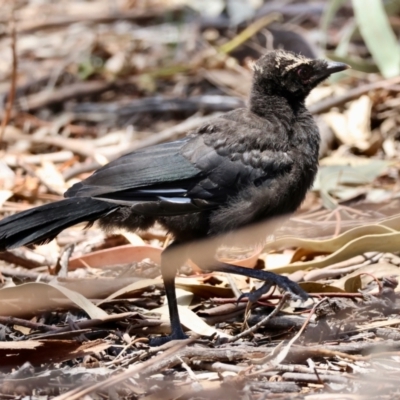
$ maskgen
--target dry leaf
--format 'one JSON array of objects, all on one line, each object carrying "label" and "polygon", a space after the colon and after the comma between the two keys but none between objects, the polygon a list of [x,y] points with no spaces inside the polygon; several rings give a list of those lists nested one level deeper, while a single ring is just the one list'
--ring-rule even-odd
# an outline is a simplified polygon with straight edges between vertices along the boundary
[{"label": "dry leaf", "polygon": [[125,245],[98,251],[76,257],[72,257],[69,262],[69,269],[73,270],[77,268],[88,266],[94,268],[103,268],[119,264],[125,264],[143,261],[141,260],[148,258],[157,264],[161,264],[161,255],[162,249],[158,247],[147,245],[142,246],[130,245]]},{"label": "dry leaf", "polygon": [[350,103],[349,108],[343,113],[335,111],[331,111],[323,116],[324,120],[331,128],[334,132],[337,138],[343,143],[349,146],[358,148],[361,150],[369,149],[371,137],[371,130],[370,126],[372,101],[368,95],[364,95]]},{"label": "dry leaf", "polygon": [[61,307],[65,308],[73,306],[82,308],[91,318],[96,318],[101,319],[107,317],[107,313],[93,304],[93,303],[80,294],[55,284],[35,283],[28,283],[17,286],[0,289],[0,315],[7,316],[23,316],[36,315],[38,311],[50,311]]},{"label": "dry leaf", "polygon": [[56,363],[80,357],[89,354],[98,353],[105,350],[112,345],[101,340],[97,340],[83,343],[77,341],[67,340],[42,340],[35,340],[4,342],[0,342],[0,358],[2,367],[13,367],[20,366],[28,361],[33,365],[39,365],[50,362]]}]

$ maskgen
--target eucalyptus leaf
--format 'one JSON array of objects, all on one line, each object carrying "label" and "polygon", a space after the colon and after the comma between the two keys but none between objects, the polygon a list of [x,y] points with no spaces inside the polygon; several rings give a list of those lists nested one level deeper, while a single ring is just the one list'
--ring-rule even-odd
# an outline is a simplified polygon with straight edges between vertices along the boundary
[{"label": "eucalyptus leaf", "polygon": [[372,55],[375,62],[378,66],[383,76],[387,78],[400,75],[400,47],[393,31],[381,0],[368,0],[368,3],[364,0],[352,0],[356,20],[361,34],[368,48]]},{"label": "eucalyptus leaf", "polygon": [[349,49],[350,42],[354,34],[357,30],[357,26],[355,22],[356,21],[353,21],[343,29],[342,36],[338,45],[335,51],[335,54],[340,57],[346,57],[348,53]]},{"label": "eucalyptus leaf", "polygon": [[381,175],[390,164],[383,160],[373,160],[373,159],[359,165],[328,165],[320,167],[312,190],[319,191],[322,200],[325,207],[329,209],[335,209],[338,204],[333,195],[341,200],[351,198],[357,195],[363,189],[360,186],[372,183],[377,177]]}]

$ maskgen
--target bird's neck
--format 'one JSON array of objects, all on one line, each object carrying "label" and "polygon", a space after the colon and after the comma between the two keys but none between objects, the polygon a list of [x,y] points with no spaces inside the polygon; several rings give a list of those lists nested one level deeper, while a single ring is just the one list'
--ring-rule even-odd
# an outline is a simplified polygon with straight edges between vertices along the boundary
[{"label": "bird's neck", "polygon": [[274,95],[264,91],[260,94],[257,90],[253,90],[250,97],[250,110],[261,117],[265,117],[272,114],[284,119],[286,117],[291,119],[306,110],[305,105],[305,99],[292,98],[279,95]]}]

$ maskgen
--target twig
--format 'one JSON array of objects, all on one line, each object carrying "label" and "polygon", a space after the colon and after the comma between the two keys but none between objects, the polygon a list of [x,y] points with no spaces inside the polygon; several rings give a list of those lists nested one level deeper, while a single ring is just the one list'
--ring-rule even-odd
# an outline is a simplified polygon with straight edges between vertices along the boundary
[{"label": "twig", "polygon": [[313,114],[320,114],[329,111],[333,107],[337,107],[342,105],[350,101],[355,99],[368,92],[379,89],[387,88],[393,85],[400,83],[400,77],[395,77],[385,80],[383,80],[362,86],[351,89],[345,94],[337,97],[329,98],[321,101],[316,104],[310,106],[309,111]]},{"label": "twig", "polygon": [[223,372],[227,371],[231,372],[238,373],[246,372],[249,368],[248,366],[243,366],[235,365],[219,362],[209,362],[200,360],[192,359],[194,358],[190,359],[190,363],[196,367],[198,369],[211,371],[216,372]]},{"label": "twig", "polygon": [[297,333],[288,343],[285,347],[279,354],[272,362],[274,364],[280,364],[287,356],[290,350],[294,343],[301,335],[304,331],[308,325],[317,308],[324,302],[328,299],[325,297],[317,303],[314,306],[307,317],[303,325],[299,331]]},{"label": "twig", "polygon": [[376,283],[378,287],[378,291],[377,296],[380,296],[382,294],[383,286],[382,284],[374,274],[366,272],[361,272],[359,276],[366,275],[371,277]]},{"label": "twig", "polygon": [[171,140],[179,136],[183,135],[205,123],[210,121],[210,119],[216,117],[220,115],[220,113],[214,113],[213,115],[203,116],[194,116],[187,119],[179,124],[166,129],[158,133],[154,134],[143,140],[138,143],[134,143],[127,147],[125,151],[115,155],[115,158],[132,151],[140,149],[146,147],[154,145],[167,141]]},{"label": "twig", "polygon": [[[31,128],[36,128],[47,127],[54,128],[54,121],[46,121],[41,119],[34,115],[27,113],[20,112],[16,118],[16,124],[19,126],[24,126],[25,123],[28,123]],[[98,136],[97,135],[97,129],[93,126],[86,126],[76,125],[67,121],[64,125],[59,127],[66,129],[70,133],[74,135],[94,137]],[[18,92],[16,95],[18,96]],[[17,87],[17,93],[18,89]]]},{"label": "twig", "polygon": [[44,91],[39,93],[24,97],[20,107],[27,112],[35,111],[41,108],[56,104],[62,103],[68,100],[101,93],[110,89],[114,86],[114,82],[100,81],[89,81],[85,82],[80,82],[59,88],[59,89],[52,91]]},{"label": "twig", "polygon": [[303,373],[295,373],[287,372],[282,375],[282,379],[289,381],[301,382],[321,384],[321,382],[326,383],[347,384],[349,383],[349,379],[345,377],[341,376],[327,375],[326,374],[322,375],[316,375],[311,373],[307,374]]},{"label": "twig", "polygon": [[[0,252],[0,259],[9,263],[15,264],[23,267],[27,269],[33,269],[38,267],[51,265],[51,261],[45,257],[28,249],[12,249],[4,252]],[[7,274],[5,266],[0,268],[6,274]],[[18,273],[16,268],[11,269]],[[19,211],[23,211],[23,209],[16,209]]]},{"label": "twig", "polygon": [[[110,161],[130,152],[146,147],[164,142],[181,136],[203,124],[210,120],[210,119],[221,114],[216,113],[211,116],[197,116],[189,118],[181,123],[170,128],[168,128],[158,133],[154,134],[139,142],[135,142],[128,146],[123,152],[119,152],[110,157]],[[68,170],[64,171],[63,175],[65,180],[68,180],[82,173],[92,171],[101,166],[97,161],[89,163],[81,164],[76,165]]]},{"label": "twig", "polygon": [[10,21],[11,39],[12,63],[11,84],[4,115],[2,121],[0,129],[0,145],[3,141],[3,137],[5,129],[10,119],[12,109],[14,101],[16,90],[17,71],[18,65],[18,61],[16,47],[16,40],[17,42],[16,33],[15,12],[14,7],[12,8]]},{"label": "twig", "polygon": [[23,154],[19,155],[15,154],[6,154],[3,159],[6,164],[11,167],[16,167],[20,166],[21,161],[25,165],[37,165],[47,161],[54,163],[64,163],[74,158],[74,153],[69,150],[62,150],[55,152],[51,153],[31,154]]},{"label": "twig", "polygon": [[69,260],[73,252],[75,247],[74,243],[71,243],[64,248],[56,263],[55,269],[55,273],[60,277],[67,277],[68,271]]},{"label": "twig", "polygon": [[0,323],[6,325],[17,325],[36,330],[47,332],[52,332],[58,329],[57,327],[52,326],[40,323],[36,323],[31,321],[28,321],[23,319],[17,318],[10,316],[0,316]]},{"label": "twig", "polygon": [[168,359],[177,354],[179,350],[191,343],[196,339],[190,339],[188,340],[183,340],[179,342],[173,347],[161,354],[142,363],[140,363],[116,376],[113,376],[103,381],[93,384],[92,383],[83,385],[54,398],[54,400],[77,400],[94,391],[100,389],[105,389],[109,387],[114,386],[130,378],[139,373],[141,374],[145,374],[149,368],[155,364],[159,365],[161,361]]},{"label": "twig", "polygon": [[94,24],[105,23],[112,23],[121,20],[130,20],[138,23],[147,21],[150,19],[157,19],[164,16],[168,13],[179,13],[182,9],[182,7],[170,7],[166,8],[154,7],[150,9],[140,10],[124,10],[124,12],[108,13],[95,13],[91,15],[90,14],[67,16],[34,23],[29,26],[24,27],[19,31],[22,33],[31,33],[40,30],[64,27],[76,23],[90,23]]},{"label": "twig", "polygon": [[228,342],[234,342],[243,337],[251,333],[253,333],[259,328],[263,325],[267,323],[270,319],[277,315],[284,305],[290,296],[290,294],[286,293],[285,293],[280,301],[277,305],[275,309],[267,316],[256,324],[254,325],[250,328],[240,333],[239,334],[228,339]]},{"label": "twig", "polygon": [[76,154],[78,154],[84,157],[94,157],[95,152],[92,145],[89,140],[73,139],[67,138],[60,136],[56,136],[36,137],[36,136],[23,133],[14,132],[9,135],[7,131],[4,140],[9,141],[25,140],[32,143],[45,144],[52,146],[54,146],[68,150]]},{"label": "twig", "polygon": [[[309,296],[315,298],[319,298],[322,296],[328,297],[349,298],[363,298],[363,295],[359,293],[353,293],[331,292],[322,292],[320,293],[316,292],[314,293],[309,293]],[[238,301],[234,298],[212,298],[211,301],[216,304],[234,304]],[[275,296],[264,295],[259,299],[258,304],[264,299],[269,299],[271,300],[276,299],[280,299],[283,297],[280,295],[273,295]],[[248,299],[245,298],[240,300],[239,304],[240,303],[248,302]]]},{"label": "twig", "polygon": [[259,31],[265,27],[278,20],[281,19],[281,14],[275,12],[262,17],[251,24],[240,33],[231,40],[220,47],[219,50],[223,53],[229,53],[245,42],[252,37]]},{"label": "twig", "polygon": [[146,338],[134,338],[126,345],[122,349],[118,355],[111,361],[104,364],[104,365],[108,367],[119,363],[123,360],[123,355],[126,351],[127,350],[135,344],[139,342],[146,342],[149,340]]},{"label": "twig", "polygon": [[179,356],[176,356],[179,361],[181,362],[181,366],[187,371],[188,375],[191,379],[193,381],[199,382],[197,381],[199,381],[196,375],[186,362]]},{"label": "twig", "polygon": [[[53,280],[55,276],[51,276],[47,274],[43,274],[35,272],[29,271],[22,271],[13,267],[5,267],[1,266],[0,269],[0,273],[5,276],[9,276],[13,278],[17,278],[21,280],[30,280],[42,282],[49,282]],[[7,261],[12,262],[12,258],[11,260],[7,260]],[[5,256],[1,258],[4,260]]]},{"label": "twig", "polygon": [[[75,328],[79,330],[83,330],[95,328],[99,326],[113,322],[120,321],[126,319],[134,319],[137,313],[133,312],[126,312],[128,313],[116,314],[110,316],[105,320],[96,319],[84,320],[75,322]],[[63,327],[58,327],[50,333],[45,333],[31,336],[30,339],[34,339],[36,340],[43,339],[47,339],[63,333],[70,332],[72,328],[68,325]],[[161,323],[157,320],[155,321],[149,320],[143,320],[134,325],[140,325],[143,327],[149,327],[158,325]]]},{"label": "twig", "polygon": [[17,166],[21,167],[29,176],[36,178],[39,182],[39,183],[43,185],[49,193],[60,196],[63,195],[61,191],[59,192],[53,188],[53,186],[47,183],[41,176],[36,173],[36,171],[27,164],[21,161],[17,163]]},{"label": "twig", "polygon": [[114,117],[121,118],[130,118],[134,115],[144,113],[190,112],[193,113],[200,110],[204,113],[220,112],[224,112],[241,107],[244,107],[245,103],[241,98],[222,95],[206,95],[192,96],[188,98],[175,97],[171,98],[156,96],[132,100],[128,103],[120,101],[102,104],[87,102],[77,104],[70,109],[74,116],[80,119],[91,121],[107,120]]}]

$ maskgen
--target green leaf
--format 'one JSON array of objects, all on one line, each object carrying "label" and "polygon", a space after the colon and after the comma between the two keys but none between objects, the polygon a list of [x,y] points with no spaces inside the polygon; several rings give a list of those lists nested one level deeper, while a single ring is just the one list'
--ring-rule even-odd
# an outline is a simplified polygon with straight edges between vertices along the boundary
[{"label": "green leaf", "polygon": [[357,25],[353,20],[350,24],[345,27],[344,28],[342,32],[342,37],[335,51],[335,54],[340,57],[346,57],[348,53],[350,42],[353,36],[357,29]]},{"label": "green leaf", "polygon": [[382,74],[385,78],[396,76],[400,74],[400,49],[395,35],[393,31],[381,0],[368,0],[368,3],[364,0],[352,0],[356,20],[361,34],[366,44]]}]

